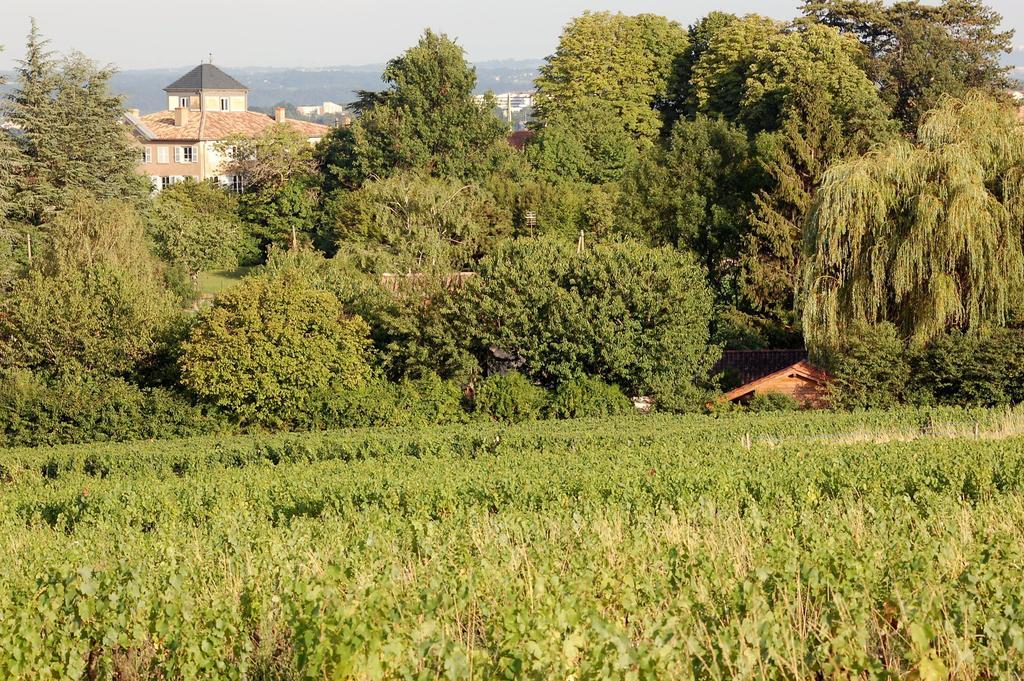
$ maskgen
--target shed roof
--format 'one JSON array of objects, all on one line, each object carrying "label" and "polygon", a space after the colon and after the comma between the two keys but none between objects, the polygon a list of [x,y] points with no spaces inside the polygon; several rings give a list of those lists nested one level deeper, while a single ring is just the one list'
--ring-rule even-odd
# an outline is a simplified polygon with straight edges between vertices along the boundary
[{"label": "shed roof", "polygon": [[747,383],[727,393],[719,399],[723,401],[732,401],[754,392],[780,378],[789,376],[801,378],[816,384],[823,384],[831,378],[827,373],[805,361],[800,361]]},{"label": "shed roof", "polygon": [[807,351],[803,349],[767,349],[765,350],[726,350],[719,361],[712,367],[711,374],[728,373],[733,375],[742,385],[773,373],[807,359],[808,355]]},{"label": "shed roof", "polygon": [[211,63],[203,63],[196,67],[164,89],[166,91],[194,91],[207,89],[212,90],[249,90],[246,86]]}]

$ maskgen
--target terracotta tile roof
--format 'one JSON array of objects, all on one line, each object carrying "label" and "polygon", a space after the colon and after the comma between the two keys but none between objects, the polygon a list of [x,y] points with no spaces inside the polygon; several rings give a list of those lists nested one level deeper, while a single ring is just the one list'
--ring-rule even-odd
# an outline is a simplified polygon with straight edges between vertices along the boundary
[{"label": "terracotta tile roof", "polygon": [[[273,117],[257,112],[235,112],[213,111],[201,113],[192,111],[188,123],[179,127],[174,125],[174,111],[162,111],[139,117],[141,121],[157,140],[203,141],[222,140],[233,134],[252,136],[258,135],[267,128],[275,124]],[[325,136],[331,128],[310,122],[286,119],[285,123],[298,131],[308,138],[317,138]]]},{"label": "terracotta tile roof", "polygon": [[714,366],[711,371],[712,376],[721,373],[726,374],[726,378],[741,385],[759,379],[806,360],[808,355],[807,350],[775,349],[768,350],[727,350],[723,352],[723,356]]}]

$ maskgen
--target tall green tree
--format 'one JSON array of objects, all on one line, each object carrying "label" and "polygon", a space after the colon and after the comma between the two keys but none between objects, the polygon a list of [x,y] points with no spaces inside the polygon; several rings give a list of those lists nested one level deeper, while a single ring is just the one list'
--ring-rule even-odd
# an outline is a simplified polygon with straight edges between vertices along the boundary
[{"label": "tall green tree", "polygon": [[21,193],[24,216],[37,224],[47,221],[75,191],[85,191],[99,198],[111,198],[141,202],[148,193],[148,185],[136,171],[137,152],[123,123],[122,99],[111,94],[108,85],[113,69],[97,66],[80,54],[73,54],[58,61],[51,53],[33,20],[24,56],[17,69],[17,84],[7,103],[8,116],[20,129],[19,141],[26,158],[24,172],[27,180]]},{"label": "tall green tree", "polygon": [[787,26],[759,16],[721,22],[714,30],[692,72],[690,88],[693,109],[708,116],[720,116],[745,128],[755,143],[755,155],[767,180],[756,194],[740,256],[739,303],[746,310],[791,324],[799,278],[803,222],[823,173],[830,164],[869,148],[873,143],[891,138],[896,130],[875,88],[861,67],[862,55],[858,42],[827,26]]},{"label": "tall green tree", "polygon": [[962,96],[970,90],[982,90],[994,96],[1007,88],[1007,70],[1001,57],[1011,51],[1013,31],[1001,29],[1002,17],[980,0],[944,0],[938,4],[926,4],[915,0],[903,1],[890,4],[877,0],[808,0],[803,6],[803,12],[810,20],[834,27],[861,40],[868,56],[867,69],[885,101],[908,132],[913,132],[922,116],[937,106],[944,95]]},{"label": "tall green tree", "polygon": [[687,32],[678,24],[662,17],[649,14],[630,16],[605,12],[587,12],[571,21],[564,30],[555,53],[544,64],[536,81],[537,92],[534,115],[539,131],[552,122],[565,117],[583,103],[598,99],[609,106],[622,130],[635,140],[639,148],[650,145],[661,130],[660,109],[666,105],[674,66],[687,48]]},{"label": "tall green tree", "polygon": [[212,182],[197,183],[189,180],[164,189],[154,199],[149,221],[149,230],[160,256],[168,262],[181,266],[195,284],[201,271],[221,267],[234,267],[238,265],[240,251],[245,234],[245,226],[237,214],[237,199],[225,189]]},{"label": "tall green tree", "polygon": [[229,159],[224,168],[224,173],[242,177],[244,190],[239,199],[239,215],[249,226],[262,247],[276,245],[290,247],[308,243],[316,231],[320,190],[312,148],[305,136],[287,125],[278,124],[269,127],[257,136],[231,135],[218,145],[221,154]]},{"label": "tall green tree", "polygon": [[621,124],[618,108],[613,103],[592,98],[579,101],[576,106],[550,114],[545,124],[529,142],[525,150],[527,158],[541,177],[549,181],[562,181],[601,184],[617,180],[638,155],[636,140]]},{"label": "tall green tree", "polygon": [[763,185],[763,173],[759,172],[753,146],[745,128],[723,120],[699,115],[693,120],[680,120],[665,143],[651,150],[627,172],[622,180],[617,221],[620,230],[653,243],[692,250],[711,274],[719,299],[733,298],[738,277],[737,263],[743,247],[743,238],[749,229],[748,215],[754,206],[754,194]]},{"label": "tall green tree", "polygon": [[51,238],[45,249],[41,249],[33,268],[15,282],[9,294],[0,299],[0,370],[23,369],[49,376],[125,376],[156,355],[173,314],[172,298],[163,286],[158,264],[149,252],[141,222],[132,206],[116,200],[100,200],[79,194],[49,225]]},{"label": "tall green tree", "polygon": [[362,114],[352,126],[338,129],[326,138],[317,156],[327,177],[326,189],[354,188],[370,177],[385,177],[395,172],[422,169],[434,175],[480,180],[512,152],[506,143],[507,126],[492,114],[493,102],[478,105],[472,95],[477,82],[475,69],[467,63],[462,48],[446,36],[427,30],[416,45],[388,63],[382,77],[389,87],[381,92],[364,94],[361,104]]},{"label": "tall green tree", "polygon": [[339,252],[353,259],[364,271],[402,273],[447,273],[469,268],[497,237],[510,235],[511,215],[499,206],[488,192],[475,183],[433,177],[421,171],[404,173],[368,182],[358,190],[345,193],[335,199],[333,233]]},{"label": "tall green tree", "polygon": [[808,219],[807,241],[811,256],[804,273],[804,329],[809,340],[820,345],[832,343],[853,323],[892,322],[911,343],[920,345],[951,328],[972,331],[987,323],[1001,324],[1011,312],[1020,311],[1024,297],[1024,255],[1021,226],[1024,222],[1024,131],[1011,108],[976,94],[963,99],[948,99],[924,119],[914,142],[898,140],[829,170]]}]

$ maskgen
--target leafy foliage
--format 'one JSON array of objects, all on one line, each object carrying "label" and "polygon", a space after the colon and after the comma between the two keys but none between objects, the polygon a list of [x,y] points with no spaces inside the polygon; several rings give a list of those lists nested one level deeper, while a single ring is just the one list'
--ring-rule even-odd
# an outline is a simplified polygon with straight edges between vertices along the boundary
[{"label": "leafy foliage", "polygon": [[1024,220],[1024,132],[1011,110],[993,101],[975,95],[964,100],[948,100],[921,125],[916,142],[897,141],[829,170],[808,221],[808,246],[814,256],[805,269],[804,333],[814,342],[830,342],[856,321],[895,323],[902,335],[920,345],[951,328],[970,330],[989,322],[1000,324],[1018,307],[1024,281],[1024,253],[1020,226]]},{"label": "leafy foliage", "polygon": [[24,58],[18,62],[16,86],[7,103],[9,119],[21,130],[18,139],[25,158],[21,172],[30,179],[18,194],[19,216],[37,224],[47,221],[79,191],[101,198],[119,199],[139,204],[148,193],[148,184],[135,170],[137,153],[133,142],[122,124],[122,99],[109,93],[108,82],[114,71],[98,67],[81,55],[75,54],[56,61],[33,21]]},{"label": "leafy foliage", "polygon": [[[621,132],[633,139],[637,148],[649,147],[662,128],[658,109],[665,104],[674,64],[687,48],[687,34],[681,26],[660,16],[645,14],[630,16],[605,12],[587,12],[570,22],[563,32],[556,51],[541,68],[534,111],[538,129],[542,131],[549,125],[564,125],[582,112],[595,111],[604,116],[612,113],[620,131],[612,130],[610,120],[599,129],[617,142]],[[582,142],[595,131],[577,130],[578,139]],[[598,139],[592,142],[600,147],[610,145],[610,140]],[[598,108],[597,101],[605,103]]]},{"label": "leafy foliage", "polygon": [[666,249],[653,249],[634,242],[600,243],[577,253],[570,244],[549,239],[523,239],[503,245],[480,264],[479,275],[470,280],[456,302],[466,327],[475,331],[474,348],[481,358],[494,347],[523,359],[530,377],[544,384],[556,384],[582,373],[597,376],[634,394],[656,394],[664,408],[677,409],[695,405],[698,399],[697,383],[714,360],[707,338],[712,297],[700,269],[689,256]]},{"label": "leafy foliage", "polygon": [[237,201],[230,193],[213,183],[187,181],[172,185],[159,193],[154,200],[149,227],[159,253],[168,262],[182,266],[193,280],[204,270],[237,266],[245,234],[245,227],[237,215]]},{"label": "leafy foliage", "polygon": [[869,58],[866,68],[896,117],[908,132],[913,132],[927,112],[939,106],[945,96],[964,97],[970,90],[981,90],[990,95],[1001,95],[1007,86],[1007,69],[1000,57],[1011,51],[1013,31],[1001,29],[1002,16],[978,0],[948,0],[935,4],[926,4],[915,0],[887,5],[880,2],[852,0],[808,0],[802,10],[811,19],[856,36],[864,46]]},{"label": "leafy foliage", "polygon": [[835,406],[843,408],[890,408],[907,401],[911,374],[910,355],[896,328],[892,324],[884,323],[873,325],[859,323],[848,330],[837,344],[822,352],[821,362],[833,378],[830,382],[831,400]]},{"label": "leafy foliage", "polygon": [[141,222],[131,207],[115,200],[102,201],[83,198],[61,213],[47,226],[50,242],[39,258],[37,267],[15,282],[9,295],[0,300],[0,367],[25,369],[66,376],[89,374],[119,376],[129,373],[157,352],[173,315],[171,301],[145,243]]},{"label": "leafy foliage", "polygon": [[338,251],[357,262],[362,270],[378,273],[448,273],[469,268],[498,236],[510,231],[510,215],[497,204],[487,191],[475,184],[435,178],[421,172],[399,174],[367,183],[357,190],[343,194],[335,199],[332,234],[336,240]]},{"label": "leafy foliage", "polygon": [[631,413],[634,409],[633,404],[618,386],[611,385],[593,377],[583,376],[562,383],[554,390],[547,408],[547,416],[555,418],[573,418],[604,417]]},{"label": "leafy foliage", "polygon": [[180,362],[183,384],[202,398],[230,412],[242,422],[286,427],[309,407],[310,400],[320,391],[352,389],[361,386],[369,375],[368,328],[362,319],[345,315],[336,297],[329,292],[312,288],[294,271],[287,271],[275,277],[254,276],[218,297],[212,308],[198,319],[182,349]]},{"label": "leafy foliage", "polygon": [[499,421],[513,423],[537,419],[542,416],[548,400],[547,392],[541,387],[533,384],[521,374],[513,371],[506,374],[495,374],[480,382],[473,397],[474,412]]},{"label": "leafy foliage", "polygon": [[327,178],[327,188],[355,188],[370,178],[384,178],[397,171],[423,170],[433,175],[467,180],[478,179],[497,168],[511,152],[504,140],[508,131],[503,123],[490,113],[494,102],[478,106],[472,96],[476,83],[475,69],[466,63],[462,48],[446,36],[427,30],[416,45],[388,63],[382,76],[389,89],[364,97],[361,116],[350,128],[338,129],[327,138],[317,154]]}]

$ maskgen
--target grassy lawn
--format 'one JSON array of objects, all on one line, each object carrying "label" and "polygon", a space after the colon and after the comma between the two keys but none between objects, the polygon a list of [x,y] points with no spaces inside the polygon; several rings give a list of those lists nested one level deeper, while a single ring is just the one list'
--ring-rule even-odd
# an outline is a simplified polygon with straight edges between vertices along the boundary
[{"label": "grassy lawn", "polygon": [[220,270],[213,270],[201,273],[199,276],[199,291],[202,296],[215,296],[234,286],[254,268],[250,266],[245,266],[234,269]]}]

